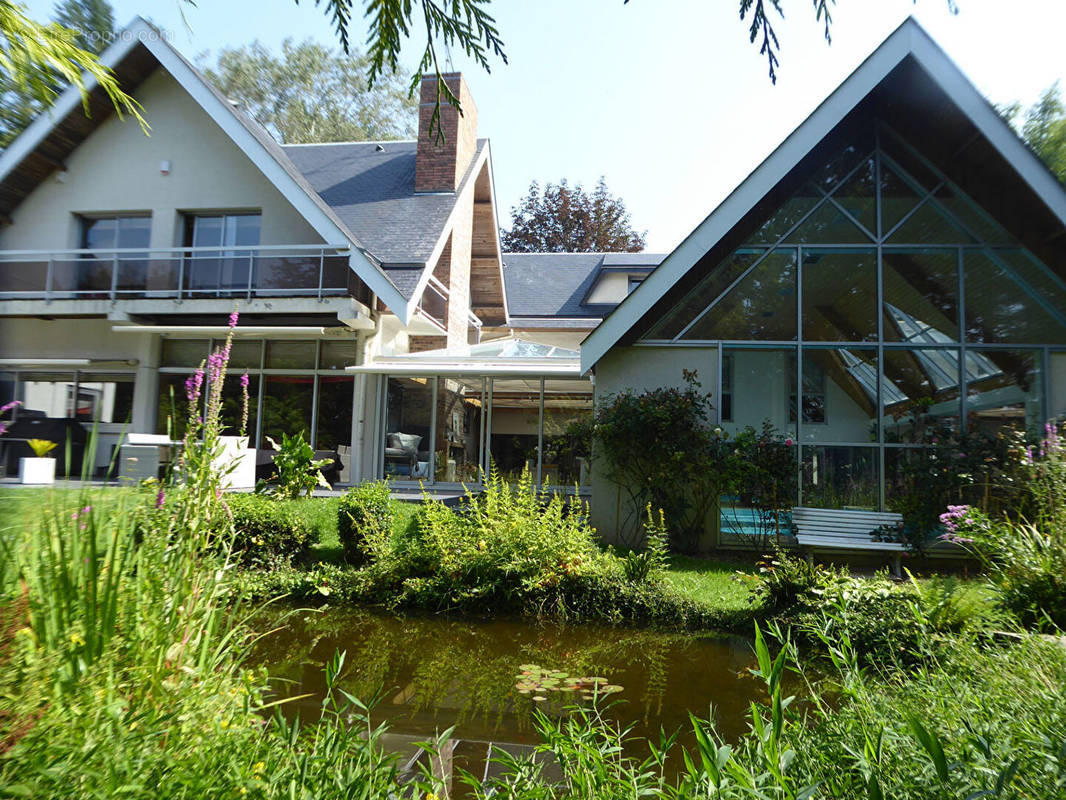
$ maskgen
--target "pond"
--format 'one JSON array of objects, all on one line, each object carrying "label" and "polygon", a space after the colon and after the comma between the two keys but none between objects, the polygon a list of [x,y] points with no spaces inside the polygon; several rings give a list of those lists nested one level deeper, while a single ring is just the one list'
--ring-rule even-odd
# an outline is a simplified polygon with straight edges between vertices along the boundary
[{"label": "pond", "polygon": [[[375,723],[386,722],[397,750],[455,725],[453,737],[467,743],[493,743],[515,753],[539,741],[531,719],[534,706],[552,715],[586,695],[594,684],[609,691],[605,716],[633,727],[633,735],[658,741],[660,731],[682,731],[682,744],[693,743],[688,712],[704,718],[713,713],[720,733],[731,741],[746,730],[750,701],[766,696],[763,684],[747,672],[755,663],[750,639],[711,634],[685,634],[584,625],[576,626],[540,625],[520,620],[462,620],[425,616],[397,616],[345,609],[295,612],[279,622],[279,630],[260,641],[252,660],[267,667],[283,696],[309,695],[286,706],[286,713],[314,719],[325,691],[324,666],[339,649],[347,652],[346,668],[339,687],[362,699],[380,696],[372,715]],[[464,764],[477,775],[485,762]]]}]

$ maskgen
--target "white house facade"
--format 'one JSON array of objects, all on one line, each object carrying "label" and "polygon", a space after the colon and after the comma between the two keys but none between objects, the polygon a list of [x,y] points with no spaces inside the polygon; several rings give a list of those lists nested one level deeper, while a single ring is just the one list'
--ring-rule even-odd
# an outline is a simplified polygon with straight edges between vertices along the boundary
[{"label": "white house facade", "polygon": [[[241,313],[225,395],[227,423],[236,424],[237,376],[247,370],[253,396],[249,446],[299,432],[338,464],[333,479],[343,485],[384,477],[401,484],[459,487],[492,468],[591,493],[594,524],[609,538],[619,522],[621,495],[573,446],[567,427],[591,414],[595,400],[622,389],[680,385],[683,370],[696,370],[715,403],[718,424],[732,431],[767,420],[795,441],[801,504],[880,510],[893,508],[901,465],[938,430],[1032,429],[1066,412],[1066,190],[914,21],[906,21],[672,253],[502,253],[489,142],[477,137],[477,110],[460,75],[447,76],[466,113],[443,109],[444,145],[428,136],[434,86],[425,84],[418,140],[282,146],[218,92],[146,23],[138,20],[103,57],[143,107],[150,136],[131,119],[117,119],[97,89],[86,113],[76,92],[68,91],[0,156],[0,402],[21,399],[20,418],[98,424],[103,442],[93,468],[102,471],[126,432],[164,433],[185,378],[227,333],[226,319],[236,306]],[[6,466],[20,450],[9,442]]]}]

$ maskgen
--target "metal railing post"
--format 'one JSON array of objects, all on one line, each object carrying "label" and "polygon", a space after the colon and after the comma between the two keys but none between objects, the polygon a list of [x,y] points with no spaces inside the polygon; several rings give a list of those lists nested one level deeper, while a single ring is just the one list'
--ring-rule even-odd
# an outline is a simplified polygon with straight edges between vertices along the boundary
[{"label": "metal railing post", "polygon": [[324,268],[324,257],[325,255],[324,250],[320,250],[319,259],[318,293],[318,299],[321,303],[323,299]]},{"label": "metal railing post", "polygon": [[51,253],[48,258],[48,262],[46,270],[46,282],[45,286],[46,304],[50,304],[52,301],[52,292],[54,284],[54,260]]},{"label": "metal railing post", "polygon": [[112,261],[112,270],[110,292],[110,299],[113,304],[116,299],[116,292],[118,279],[119,257],[118,253],[115,251]]},{"label": "metal railing post", "polygon": [[249,250],[249,259],[248,268],[249,270],[247,286],[246,300],[250,302],[252,295],[253,276],[255,265],[255,254],[254,250]]},{"label": "metal railing post", "polygon": [[181,253],[178,258],[179,262],[176,302],[182,302],[182,295],[184,279],[185,253]]}]

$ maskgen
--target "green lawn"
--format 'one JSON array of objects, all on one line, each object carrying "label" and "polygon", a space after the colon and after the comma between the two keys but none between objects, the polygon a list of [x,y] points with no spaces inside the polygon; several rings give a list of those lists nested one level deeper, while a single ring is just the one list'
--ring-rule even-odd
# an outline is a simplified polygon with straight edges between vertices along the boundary
[{"label": "green lawn", "polygon": [[[339,563],[343,560],[343,552],[338,535],[337,520],[340,498],[312,498],[308,504],[309,513],[313,516],[315,528],[319,533],[317,543],[311,547],[310,560],[318,562]],[[394,501],[395,519],[393,529],[396,533],[406,530],[420,507],[417,503]]]},{"label": "green lawn", "polygon": [[736,611],[750,608],[747,584],[737,578],[738,571],[751,572],[752,567],[701,558],[675,555],[670,557],[665,580],[669,586],[684,596],[707,607],[729,611]]}]

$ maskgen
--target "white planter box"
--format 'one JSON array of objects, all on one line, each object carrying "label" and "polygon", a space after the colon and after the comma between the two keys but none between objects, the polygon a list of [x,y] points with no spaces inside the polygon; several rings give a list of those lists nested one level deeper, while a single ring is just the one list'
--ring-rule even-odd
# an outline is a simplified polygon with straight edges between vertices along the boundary
[{"label": "white planter box", "polygon": [[228,436],[221,436],[220,440],[223,447],[223,452],[216,460],[214,465],[217,470],[224,473],[222,480],[222,488],[243,489],[250,489],[255,487],[256,450],[248,448],[248,437]]},{"label": "white planter box", "polygon": [[49,457],[27,457],[19,459],[19,479],[22,484],[53,484],[55,480],[56,459]]}]

